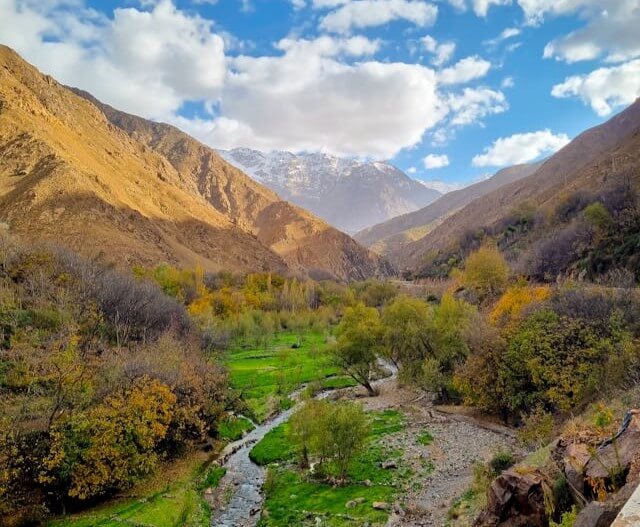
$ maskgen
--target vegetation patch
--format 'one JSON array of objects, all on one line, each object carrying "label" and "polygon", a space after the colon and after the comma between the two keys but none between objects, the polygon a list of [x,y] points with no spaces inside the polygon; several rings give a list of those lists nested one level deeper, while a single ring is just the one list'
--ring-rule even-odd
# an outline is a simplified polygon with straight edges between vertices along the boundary
[{"label": "vegetation patch", "polygon": [[250,420],[244,417],[229,416],[229,417],[221,422],[218,427],[218,432],[220,439],[232,441],[235,441],[241,438],[247,433],[253,429],[254,427]]}]

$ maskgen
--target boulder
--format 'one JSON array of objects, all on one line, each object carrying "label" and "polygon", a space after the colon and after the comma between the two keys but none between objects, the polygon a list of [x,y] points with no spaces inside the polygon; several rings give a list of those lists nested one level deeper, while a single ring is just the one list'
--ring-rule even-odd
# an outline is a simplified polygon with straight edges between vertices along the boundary
[{"label": "boulder", "polygon": [[616,518],[622,508],[631,497],[638,485],[638,481],[630,481],[616,493],[610,495],[606,501],[600,502],[595,501],[588,504],[578,515],[573,527],[609,527]]},{"label": "boulder", "polygon": [[489,490],[487,506],[473,525],[479,527],[499,526],[504,527],[526,527],[540,525],[544,525],[548,523],[544,502],[543,476],[535,471],[521,473],[513,468],[504,472],[492,482]]},{"label": "boulder", "polygon": [[373,502],[372,507],[377,510],[389,510],[390,508],[390,504],[386,502]]},{"label": "boulder", "polygon": [[628,415],[620,431],[615,437],[598,448],[596,452],[587,463],[585,469],[585,475],[594,495],[598,496],[602,489],[609,489],[623,483],[634,461],[640,453],[640,415],[635,411],[631,411]]},{"label": "boulder", "polygon": [[381,465],[383,469],[397,469],[397,462],[394,460],[387,460],[381,463],[383,464]]},{"label": "boulder", "polygon": [[355,508],[357,504],[355,500],[349,500],[345,505],[345,506],[347,509],[351,509]]},{"label": "boulder", "polygon": [[573,443],[568,445],[565,450],[562,462],[565,476],[572,496],[575,501],[579,504],[585,492],[585,482],[584,475],[587,464],[591,457],[588,446],[582,443]]}]

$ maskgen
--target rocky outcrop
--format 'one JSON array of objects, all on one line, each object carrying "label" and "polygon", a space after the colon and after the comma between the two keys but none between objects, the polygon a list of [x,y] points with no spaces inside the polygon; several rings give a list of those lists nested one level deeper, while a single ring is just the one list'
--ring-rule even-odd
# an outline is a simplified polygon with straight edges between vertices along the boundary
[{"label": "rocky outcrop", "polygon": [[544,488],[544,477],[538,471],[533,471],[521,473],[514,468],[505,472],[493,481],[489,490],[487,507],[473,525],[477,527],[487,527],[491,526],[510,527],[523,527],[548,525],[547,515],[545,511]]}]

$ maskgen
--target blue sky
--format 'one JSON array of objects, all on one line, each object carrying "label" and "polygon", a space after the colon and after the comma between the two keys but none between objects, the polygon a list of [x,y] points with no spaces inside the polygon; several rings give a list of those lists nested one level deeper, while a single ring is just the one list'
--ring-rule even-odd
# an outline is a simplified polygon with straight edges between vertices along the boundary
[{"label": "blue sky", "polygon": [[0,0],[0,42],[10,45],[45,72],[65,83],[85,88],[104,101],[129,112],[173,123],[217,149],[245,146],[266,150],[323,151],[343,155],[389,160],[418,179],[443,182],[441,189],[467,183],[514,163],[531,161],[550,154],[583,130],[604,120],[640,95],[640,41],[635,37],[640,23],[640,0],[172,0]]}]

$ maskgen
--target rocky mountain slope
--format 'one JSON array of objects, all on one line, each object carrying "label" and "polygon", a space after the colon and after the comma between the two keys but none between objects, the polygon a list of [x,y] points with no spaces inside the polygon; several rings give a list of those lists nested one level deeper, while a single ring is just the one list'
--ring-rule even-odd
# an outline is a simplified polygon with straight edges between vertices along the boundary
[{"label": "rocky mountain slope", "polygon": [[279,151],[267,153],[245,148],[238,148],[230,151],[219,151],[222,157],[251,176],[255,180],[275,191],[283,198],[309,210],[341,230],[351,233],[386,220],[421,208],[439,197],[440,193],[417,182],[392,165],[380,162],[363,162],[353,159],[346,159],[324,154],[296,154]]},{"label": "rocky mountain slope", "polygon": [[354,235],[354,238],[364,245],[383,255],[397,255],[403,246],[421,238],[443,221],[447,217],[479,197],[489,193],[507,184],[530,175],[538,168],[541,164],[523,164],[503,169],[487,179],[458,190],[447,193],[432,203],[421,209],[395,218],[361,231]]},{"label": "rocky mountain slope", "polygon": [[502,187],[473,201],[446,219],[437,227],[420,239],[404,246],[394,254],[395,261],[402,261],[407,269],[418,269],[425,263],[425,256],[442,252],[462,238],[465,233],[495,224],[511,215],[515,209],[524,205],[535,210],[551,210],[577,192],[594,192],[621,182],[625,182],[637,187],[640,182],[640,99],[629,107],[603,124],[582,133],[569,144],[547,160],[531,175]]},{"label": "rocky mountain slope", "polygon": [[113,112],[136,123],[136,129],[125,130],[109,121],[100,107],[38,72],[7,47],[0,48],[0,219],[23,238],[59,242],[81,252],[126,266],[136,263],[151,264],[166,261],[179,265],[201,265],[207,270],[249,271],[266,269],[342,279],[357,279],[390,272],[390,267],[351,239],[310,214],[283,201],[228,164],[213,151],[174,128]]}]

